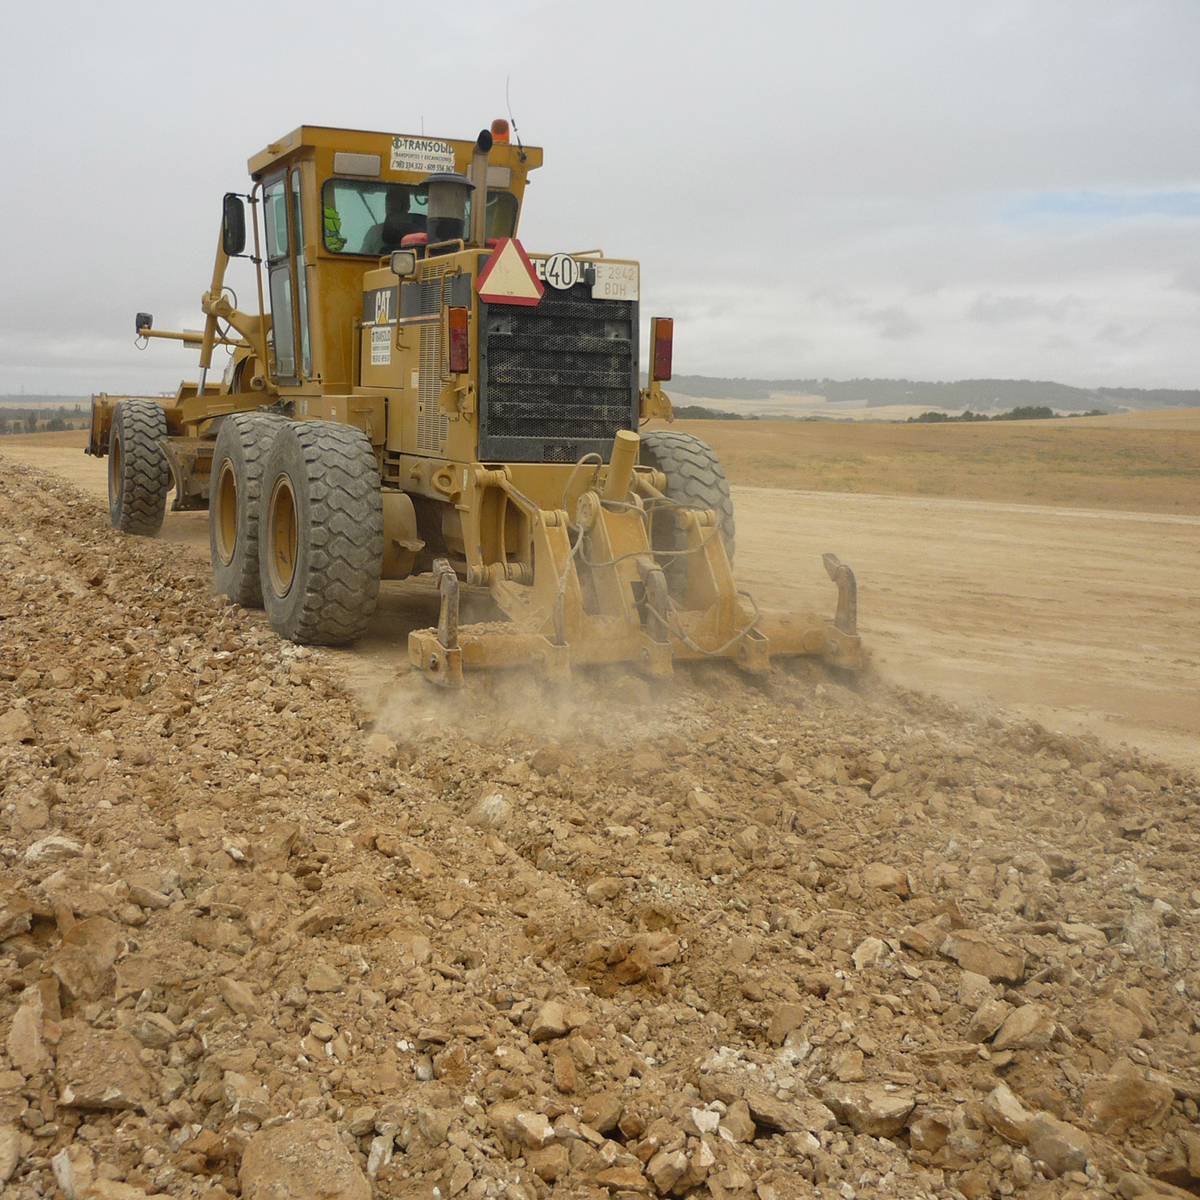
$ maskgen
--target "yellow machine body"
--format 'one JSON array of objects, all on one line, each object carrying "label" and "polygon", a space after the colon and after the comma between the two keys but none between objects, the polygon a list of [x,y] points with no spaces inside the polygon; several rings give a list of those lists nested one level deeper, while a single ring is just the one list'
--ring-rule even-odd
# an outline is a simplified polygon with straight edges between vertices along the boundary
[{"label": "yellow machine body", "polygon": [[[223,283],[230,256],[228,198],[210,287],[200,301],[207,322],[202,333],[162,333],[139,314],[138,334],[182,341],[200,351],[201,375],[158,402],[167,417],[162,451],[169,465],[176,509],[209,507],[213,449],[222,420],[234,413],[261,412],[298,421],[326,421],[361,429],[374,454],[382,500],[382,579],[433,571],[443,598],[440,627],[410,635],[411,662],[438,683],[459,684],[464,669],[527,666],[557,676],[576,664],[627,662],[649,675],[668,675],[675,660],[720,655],[753,672],[766,671],[773,654],[818,654],[843,667],[860,667],[853,574],[829,555],[825,565],[840,591],[836,618],[762,613],[735,587],[718,514],[670,496],[667,477],[640,454],[638,427],[651,417],[672,417],[658,380],[642,386],[639,374],[639,266],[595,251],[527,256],[518,236],[528,174],[542,164],[542,150],[484,136],[474,142],[302,126],[249,160],[258,305],[239,311]],[[437,238],[432,185],[456,176],[473,184],[472,204],[487,191],[486,214],[465,212],[459,237]],[[510,622],[457,628],[458,582],[488,590]],[[107,454],[116,405],[131,397],[94,396],[89,454]],[[228,347],[231,360],[220,381],[206,378],[216,345]]]}]

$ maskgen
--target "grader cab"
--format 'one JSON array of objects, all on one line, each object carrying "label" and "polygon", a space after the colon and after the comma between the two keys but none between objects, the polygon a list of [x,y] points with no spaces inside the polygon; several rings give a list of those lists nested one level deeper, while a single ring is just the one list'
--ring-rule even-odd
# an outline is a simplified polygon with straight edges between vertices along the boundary
[{"label": "grader cab", "polygon": [[[624,662],[651,676],[670,675],[675,660],[724,656],[751,673],[767,671],[772,655],[816,654],[848,669],[861,666],[854,574],[831,554],[824,564],[839,593],[834,618],[763,612],[733,581],[734,515],[725,475],[708,445],[673,429],[638,432],[648,419],[673,415],[662,385],[671,376],[672,322],[651,321],[646,385],[640,380],[640,266],[599,252],[528,254],[517,236],[528,174],[542,164],[542,150],[511,142],[507,123],[499,120],[472,142],[302,126],[250,160],[250,193],[226,195],[212,282],[201,300],[205,326],[199,333],[157,331],[149,314],[137,314],[138,337],[175,339],[200,350],[200,375],[168,398],[94,396],[89,453],[108,456],[111,522],[128,533],[157,534],[173,487],[175,509],[208,509],[215,588],[243,606],[264,606],[272,628],[298,643],[347,644],[361,637],[376,607],[381,580],[431,573],[441,598],[439,624],[408,637],[411,662],[436,683],[460,686],[465,669],[527,666],[558,677],[577,665]],[[460,585],[487,590],[507,620],[469,626],[458,622]],[[250,257],[257,283],[257,306],[241,310],[224,282],[228,263]],[[208,379],[217,346],[231,354],[220,381]]]}]

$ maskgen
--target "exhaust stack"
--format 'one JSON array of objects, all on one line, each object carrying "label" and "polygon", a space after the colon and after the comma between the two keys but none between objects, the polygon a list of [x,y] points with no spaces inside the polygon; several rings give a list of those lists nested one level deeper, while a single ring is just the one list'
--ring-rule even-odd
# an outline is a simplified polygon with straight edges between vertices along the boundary
[{"label": "exhaust stack", "polygon": [[487,225],[487,187],[488,157],[493,144],[493,134],[487,130],[481,130],[474,146],[469,176],[474,186],[474,196],[472,202],[468,243],[481,247],[485,246]]}]

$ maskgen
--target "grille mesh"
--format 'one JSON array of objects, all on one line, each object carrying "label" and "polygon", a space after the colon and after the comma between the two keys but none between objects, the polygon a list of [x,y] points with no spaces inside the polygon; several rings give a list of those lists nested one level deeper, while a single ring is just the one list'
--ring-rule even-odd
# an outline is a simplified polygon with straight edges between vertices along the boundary
[{"label": "grille mesh", "polygon": [[577,461],[578,441],[601,440],[610,445],[618,430],[630,428],[636,389],[635,372],[636,307],[633,303],[591,299],[589,285],[581,284],[564,293],[548,288],[537,306],[489,305],[486,336],[486,427],[488,439],[537,439],[537,445],[529,443],[529,459],[550,462]]},{"label": "grille mesh", "polygon": [[[441,321],[437,320],[420,326],[417,440],[418,449],[438,452],[449,433],[448,415],[440,410],[439,401],[442,388],[442,376],[445,366],[443,348],[441,342]],[[421,282],[421,315],[440,314],[447,266],[439,264],[429,270]]]}]

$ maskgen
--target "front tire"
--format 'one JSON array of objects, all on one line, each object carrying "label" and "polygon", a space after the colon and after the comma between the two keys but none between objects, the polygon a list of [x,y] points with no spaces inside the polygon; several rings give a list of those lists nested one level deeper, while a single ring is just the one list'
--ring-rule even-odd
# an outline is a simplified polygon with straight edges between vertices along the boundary
[{"label": "front tire", "polygon": [[361,638],[377,605],[383,553],[381,486],[376,460],[367,435],[354,427],[323,421],[287,422],[275,436],[262,478],[262,504],[259,529],[260,586],[269,624],[281,636],[301,644],[344,645]]},{"label": "front tire", "polygon": [[[712,510],[716,516],[727,556],[732,567],[735,550],[735,525],[733,504],[725,474],[714,451],[700,439],[691,434],[669,430],[657,430],[641,434],[640,462],[660,471],[666,476],[666,496],[684,507]],[[660,507],[651,519],[652,548],[657,551],[679,551],[687,548],[686,534],[678,527],[670,507]],[[673,554],[661,561],[672,595],[680,595],[687,579],[687,557]]]},{"label": "front tire", "polygon": [[171,483],[171,471],[162,442],[169,434],[166,415],[162,406],[150,400],[128,399],[118,402],[114,407],[109,439],[108,476],[110,519],[114,528],[133,535],[153,537],[160,531],[163,523],[167,496]]},{"label": "front tire", "polygon": [[213,452],[209,509],[210,551],[215,589],[246,608],[262,608],[263,601],[260,578],[259,549],[259,529],[263,469],[275,434],[286,418],[262,413],[232,413],[222,421]]}]

